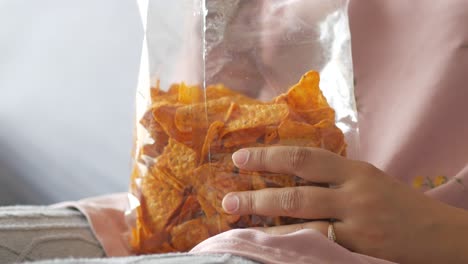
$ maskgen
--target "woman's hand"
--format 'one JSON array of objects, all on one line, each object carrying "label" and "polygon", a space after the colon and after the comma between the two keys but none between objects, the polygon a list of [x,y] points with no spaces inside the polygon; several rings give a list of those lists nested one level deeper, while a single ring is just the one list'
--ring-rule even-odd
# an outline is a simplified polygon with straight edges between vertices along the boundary
[{"label": "woman's hand", "polygon": [[[372,256],[404,263],[457,263],[466,260],[468,235],[468,215],[465,211],[448,206],[430,198],[404,185],[368,163],[350,160],[321,149],[293,147],[244,148],[233,155],[234,164],[244,170],[292,174],[316,183],[330,184],[331,188],[310,186],[286,188],[276,188],[227,194],[223,201],[223,207],[228,213],[244,215],[251,214],[270,216],[286,216],[316,220],[302,224],[265,228],[260,229],[266,232],[276,234],[290,233],[302,229],[316,229],[326,235],[329,223],[327,219],[336,219],[334,227],[338,243],[352,251]],[[455,243],[458,238],[461,243]]]}]

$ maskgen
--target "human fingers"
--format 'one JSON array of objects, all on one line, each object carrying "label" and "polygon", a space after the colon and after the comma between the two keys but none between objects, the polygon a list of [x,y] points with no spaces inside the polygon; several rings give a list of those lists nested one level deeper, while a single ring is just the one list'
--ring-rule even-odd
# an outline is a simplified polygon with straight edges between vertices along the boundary
[{"label": "human fingers", "polygon": [[235,192],[227,194],[222,201],[223,208],[227,213],[243,215],[283,216],[308,219],[331,219],[329,218],[340,219],[342,210],[340,210],[342,204],[338,190],[312,186],[302,186],[300,187],[276,188],[270,188],[253,191]]},{"label": "human fingers", "polygon": [[292,174],[310,181],[318,183],[327,183],[335,185],[340,185],[348,178],[349,170],[351,165],[350,161],[345,159],[340,156],[328,151],[322,149],[302,147],[280,146],[275,147],[253,148],[248,148],[242,149],[234,153],[232,158],[236,166],[242,169],[253,171],[266,171],[270,172]]}]

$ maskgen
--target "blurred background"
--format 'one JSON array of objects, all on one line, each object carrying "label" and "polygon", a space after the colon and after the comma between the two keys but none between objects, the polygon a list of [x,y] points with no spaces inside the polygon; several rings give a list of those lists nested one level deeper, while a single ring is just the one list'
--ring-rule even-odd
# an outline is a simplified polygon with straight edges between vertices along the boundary
[{"label": "blurred background", "polygon": [[113,192],[126,191],[130,172],[135,89],[136,88],[143,32],[137,6],[135,0],[84,0],[74,1],[52,0],[0,0],[0,205],[15,204],[47,204]]}]

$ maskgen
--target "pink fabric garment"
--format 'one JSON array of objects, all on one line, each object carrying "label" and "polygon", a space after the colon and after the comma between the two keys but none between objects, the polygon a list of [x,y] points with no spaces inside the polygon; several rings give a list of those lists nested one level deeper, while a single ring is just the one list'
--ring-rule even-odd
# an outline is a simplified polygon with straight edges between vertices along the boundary
[{"label": "pink fabric garment", "polygon": [[274,236],[259,231],[247,230],[233,230],[219,235],[203,242],[191,250],[191,253],[198,253],[202,254],[223,252],[243,256],[262,263],[269,263],[273,264],[286,263],[351,263],[362,264],[366,263],[381,264],[389,264],[390,262],[359,254],[353,253],[335,243],[330,241],[317,231],[313,230],[302,230],[291,234]]},{"label": "pink fabric garment", "polygon": [[128,199],[127,193],[115,193],[117,194],[107,195],[85,199],[75,202],[65,202],[53,205],[53,207],[72,207],[77,209],[84,213],[96,237],[101,244],[108,257],[130,256],[131,253],[127,243],[127,236],[129,231],[125,216],[125,211],[128,207]]},{"label": "pink fabric garment", "polygon": [[468,29],[464,26],[468,21],[468,2],[463,0],[453,0],[433,2],[429,3],[423,0],[409,1],[351,1],[350,12],[354,67],[357,86],[355,91],[358,110],[361,139],[361,159],[370,162],[386,172],[410,184],[416,176],[433,177],[442,175],[451,179],[448,183],[427,191],[428,195],[454,206],[468,209],[468,136],[468,87]]},{"label": "pink fabric garment", "polygon": [[[453,179],[439,187],[427,191],[428,195],[454,206],[468,209],[468,87],[468,4],[466,0],[429,1],[423,0],[406,1],[402,0],[386,1],[377,0],[359,1],[351,0],[350,17],[355,75],[357,84],[355,93],[358,107],[361,138],[360,159],[370,162],[390,175],[394,176],[409,184],[418,176],[433,178],[441,175]],[[267,263],[310,263],[319,262],[372,263],[389,263],[385,261],[356,254],[328,241],[324,236],[312,231],[302,231],[284,236],[273,236],[250,230],[233,230],[208,239],[193,249],[194,253],[228,252],[241,255]],[[74,204],[88,216],[96,234],[109,256],[119,256],[129,254],[121,234],[126,231],[124,213],[127,197],[123,194],[86,200]]]}]

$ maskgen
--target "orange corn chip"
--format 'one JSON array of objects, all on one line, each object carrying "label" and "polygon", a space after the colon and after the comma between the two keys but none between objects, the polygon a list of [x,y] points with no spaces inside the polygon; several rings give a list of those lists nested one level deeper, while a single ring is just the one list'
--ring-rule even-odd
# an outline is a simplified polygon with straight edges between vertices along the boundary
[{"label": "orange corn chip", "polygon": [[179,85],[175,84],[170,87],[169,91],[163,91],[160,89],[159,80],[157,84],[157,85],[151,88],[150,92],[151,96],[151,102],[153,105],[158,104],[165,103],[176,104],[178,100],[178,93]]},{"label": "orange corn chip", "polygon": [[[265,173],[240,171],[241,174],[249,175],[247,176],[251,179],[252,185],[252,190],[257,190],[266,188],[271,187],[277,188],[278,187],[289,187],[298,186],[298,182],[301,182],[302,184],[306,181],[298,177],[290,175],[281,174]],[[308,185],[312,185],[308,181]]]},{"label": "orange corn chip", "polygon": [[272,100],[272,103],[277,104],[283,104],[281,103],[287,104],[287,102],[288,94],[286,93],[284,94],[282,94],[276,97]]},{"label": "orange corn chip", "polygon": [[239,116],[233,119],[226,124],[225,134],[235,131],[251,128],[274,125],[279,123],[286,118],[289,112],[288,106],[285,104],[262,104],[260,105],[241,105],[239,109]]},{"label": "orange corn chip", "polygon": [[196,168],[197,164],[197,155],[195,151],[181,143],[169,138],[169,143],[165,148],[161,156],[159,156],[157,162],[156,167],[162,171],[166,170],[172,175],[179,181],[184,184],[190,186],[193,181],[191,175],[192,171]]},{"label": "orange corn chip", "polygon": [[153,158],[158,156],[159,154],[160,156],[160,152],[157,151],[157,148],[155,144],[148,144],[143,146],[139,155],[140,157],[140,161],[144,161],[146,157],[148,157]]},{"label": "orange corn chip", "polygon": [[176,140],[184,143],[186,142],[190,142],[192,138],[192,134],[179,131],[176,127],[174,120],[175,115],[176,111],[176,107],[168,105],[163,105],[153,109],[153,115],[155,119],[161,126],[166,133],[168,135],[172,138],[176,139]]},{"label": "orange corn chip", "polygon": [[261,173],[256,172],[250,175],[250,176],[252,180],[252,189],[257,190],[265,189],[267,186],[266,182],[260,174]]},{"label": "orange corn chip", "polygon": [[211,100],[218,99],[223,97],[227,97],[231,98],[234,102],[241,104],[258,104],[262,103],[261,101],[257,100],[254,99],[241,94],[240,93],[227,88],[223,85],[221,84],[217,84],[219,85],[211,85],[206,88],[206,96],[207,100]]},{"label": "orange corn chip", "polygon": [[[195,176],[199,179],[199,183],[196,187],[197,192],[197,196],[203,209],[204,205],[200,200],[204,200],[207,202],[221,215],[225,218],[227,222],[232,223],[238,220],[240,216],[232,215],[227,215],[221,205],[222,200],[227,193],[234,191],[242,191],[249,190],[251,186],[250,180],[246,179],[247,178],[242,179],[233,173],[234,167],[232,162],[225,164],[205,164],[200,167],[194,172]],[[206,206],[208,212],[205,211],[205,214],[212,214],[210,206]]]},{"label": "orange corn chip", "polygon": [[156,178],[149,175],[143,178],[141,187],[142,193],[142,212],[143,216],[146,215],[146,223],[148,224],[151,231],[156,233],[161,232],[168,223],[173,214],[182,206],[183,198],[183,193],[173,188],[164,181],[160,181]]},{"label": "orange corn chip", "polygon": [[218,215],[218,213],[214,207],[213,207],[212,203],[207,200],[203,195],[198,195],[197,197],[197,201],[198,199],[200,205],[203,212],[206,217],[210,218],[214,217]]},{"label": "orange corn chip", "polygon": [[239,105],[237,103],[233,102],[231,102],[231,104],[228,109],[224,117],[224,122],[228,122],[231,118],[233,115],[233,113],[239,109]]},{"label": "orange corn chip", "polygon": [[172,84],[166,94],[169,95],[177,95],[178,97],[179,92],[180,84]]},{"label": "orange corn chip", "polygon": [[141,217],[138,217],[136,223],[136,227],[132,231],[132,239],[131,244],[133,248],[138,248],[141,253],[146,254],[153,252],[159,252],[161,245],[169,237],[166,235],[161,235],[155,234],[148,230],[150,225],[143,222]]},{"label": "orange corn chip", "polygon": [[308,123],[309,124],[314,125],[325,119],[330,120],[334,122],[335,120],[335,112],[332,108],[328,107],[324,107],[322,108],[317,109],[302,111],[297,111],[296,113],[300,118],[301,119],[297,121],[303,121]]},{"label": "orange corn chip", "polygon": [[178,108],[175,113],[175,124],[178,130],[185,132],[189,132],[193,130],[193,128],[203,128],[208,126],[209,122],[219,121],[223,121],[225,114],[230,107],[232,100],[227,97],[217,99],[202,103],[184,106]]},{"label": "orange corn chip", "polygon": [[157,166],[154,166],[150,168],[149,173],[160,181],[163,181],[169,184],[173,188],[182,192],[183,192],[185,188],[183,183],[178,179],[174,176],[170,174],[171,172],[166,168],[159,169]]},{"label": "orange corn chip", "polygon": [[210,236],[216,235],[223,232],[230,230],[232,228],[223,216],[219,215],[216,215],[212,217],[203,217],[202,220],[205,225],[208,229]]},{"label": "orange corn chip", "polygon": [[310,71],[303,75],[299,83],[295,85],[291,88],[287,94],[287,103],[295,110],[307,110],[319,108],[324,107],[328,107],[328,104],[319,87],[320,78],[318,73],[314,71]]},{"label": "orange corn chip", "polygon": [[201,207],[195,195],[192,194],[188,196],[184,202],[183,205],[180,210],[180,212],[176,217],[171,225],[167,228],[168,230],[173,228],[173,226],[176,226],[181,224],[192,219],[202,216],[201,211]]},{"label": "orange corn chip", "polygon": [[302,123],[294,121],[289,120],[285,120],[278,128],[278,133],[280,140],[278,144],[282,145],[303,146],[318,146],[320,142],[320,130],[313,126],[306,123]]},{"label": "orange corn chip", "polygon": [[265,175],[261,175],[262,180],[266,183],[267,187],[292,187],[296,185],[295,178],[295,176],[287,175],[272,175],[274,174],[268,175],[269,174]]},{"label": "orange corn chip", "polygon": [[214,121],[210,126],[206,134],[205,140],[201,151],[199,164],[201,165],[204,161],[205,162],[208,157],[210,150],[211,145],[214,141],[220,137],[222,130],[224,127],[224,123],[220,121]]},{"label": "orange corn chip", "polygon": [[159,123],[157,122],[153,116],[153,112],[154,111],[150,110],[146,112],[140,121],[140,123],[148,132],[151,136],[152,137],[154,138],[155,133],[163,131],[163,129]]},{"label": "orange corn chip", "polygon": [[278,131],[277,126],[269,126],[265,128],[265,130],[264,143],[268,145],[275,143],[275,142],[278,138]]},{"label": "orange corn chip", "polygon": [[252,189],[257,190],[266,188],[271,187],[291,187],[296,186],[296,176],[277,174],[266,173],[250,172],[242,171],[239,173],[248,175],[251,180],[252,184]]},{"label": "orange corn chip", "polygon": [[144,159],[146,155],[148,157],[154,158],[160,155],[163,151],[163,150],[168,143],[169,137],[164,131],[158,132],[160,131],[155,131],[153,135],[152,136],[153,141],[154,139],[154,144],[148,144],[143,146],[140,153],[141,158]]},{"label": "orange corn chip", "polygon": [[156,132],[153,138],[155,142],[153,145],[154,145],[156,153],[161,154],[167,145],[169,141],[169,136],[163,131],[159,132]]},{"label": "orange corn chip", "polygon": [[219,84],[215,85],[210,85],[207,87],[206,88],[206,96],[207,100],[220,99],[218,98],[227,97],[232,97],[236,95],[239,95],[239,93],[227,88],[223,85],[222,84]]},{"label": "orange corn chip", "polygon": [[321,142],[320,147],[343,156],[346,154],[346,145],[343,133],[339,128],[337,128],[334,122],[330,120],[324,120],[315,126],[320,130]]},{"label": "orange corn chip", "polygon": [[202,102],[203,97],[202,90],[197,86],[189,86],[184,83],[181,83],[178,89],[178,102],[184,104],[189,104]]},{"label": "orange corn chip", "polygon": [[187,251],[189,250],[202,241],[206,239],[210,236],[207,228],[200,217],[195,219],[191,220],[173,228],[171,232],[171,238],[172,236],[171,244],[179,251]]},{"label": "orange corn chip", "polygon": [[[210,156],[211,160],[210,161],[211,164],[228,164],[231,162],[232,164],[232,151],[226,150],[225,149],[221,150],[213,151]],[[230,168],[230,169],[234,169],[234,166]],[[224,150],[225,152],[222,151]]]},{"label": "orange corn chip", "polygon": [[223,147],[227,149],[231,149],[235,147],[243,147],[243,146],[255,144],[265,133],[265,128],[263,127],[259,127],[257,128],[253,128],[236,131],[226,134],[222,137],[222,141]]},{"label": "orange corn chip", "polygon": [[132,230],[133,240],[131,243],[134,248],[138,248],[141,254],[162,253],[168,253],[176,250],[166,242],[170,239],[169,234],[163,233],[154,233],[148,232],[146,228],[146,224],[141,222],[139,218],[137,220],[137,226]]}]

